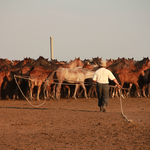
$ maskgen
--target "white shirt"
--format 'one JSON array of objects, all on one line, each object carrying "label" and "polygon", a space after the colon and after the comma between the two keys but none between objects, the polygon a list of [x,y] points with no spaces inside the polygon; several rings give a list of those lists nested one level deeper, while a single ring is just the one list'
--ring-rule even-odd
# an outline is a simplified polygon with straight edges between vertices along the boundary
[{"label": "white shirt", "polygon": [[107,79],[114,80],[115,78],[115,77],[110,70],[109,70],[105,68],[101,68],[99,69],[94,73],[93,80],[98,82],[99,83],[105,83],[103,84],[109,83],[109,80]]}]

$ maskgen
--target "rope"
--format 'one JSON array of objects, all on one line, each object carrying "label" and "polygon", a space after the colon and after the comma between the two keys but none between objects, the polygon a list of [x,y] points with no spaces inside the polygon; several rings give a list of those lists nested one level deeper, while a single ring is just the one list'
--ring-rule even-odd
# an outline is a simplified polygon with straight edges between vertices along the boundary
[{"label": "rope", "polygon": [[46,98],[43,103],[39,105],[33,105],[26,97],[22,91],[16,79],[16,75],[14,75],[14,78],[17,85],[20,91],[29,104],[33,106],[34,107],[39,107],[43,105],[44,105],[45,101],[46,103]]},{"label": "rope", "polygon": [[120,91],[120,100],[121,112],[122,115],[128,122],[132,122],[132,120],[130,120],[124,115],[122,107],[122,106],[121,93]]},{"label": "rope", "polygon": [[[14,75],[14,78],[17,85],[20,91],[29,104],[33,106],[34,107],[39,107],[43,105],[44,105],[44,103],[46,102],[46,98],[43,103],[39,105],[33,105],[26,97],[22,91],[16,79],[16,77],[25,79],[32,80],[27,76],[25,77]],[[124,115],[122,105],[121,95],[122,95],[120,90],[120,99],[121,113],[124,118],[129,122],[132,122],[132,120],[130,120]],[[116,88],[116,86],[114,86],[108,85],[111,87]],[[126,88],[125,88],[121,88],[123,89],[130,90]],[[67,85],[68,85],[68,83],[66,83]],[[96,83],[92,84],[95,85],[95,84]],[[73,85],[71,84],[69,84],[69,85]],[[38,77],[41,78],[43,77]],[[54,82],[49,82],[52,83]],[[36,78],[38,78],[37,76]],[[64,82],[63,84],[65,84]]]},{"label": "rope", "polygon": [[[21,77],[23,76],[15,75],[15,77],[22,78],[22,79],[31,80],[32,82],[32,80],[41,81],[40,79],[41,79],[45,79],[46,80],[41,82],[47,82],[48,79],[49,81],[49,79],[41,77],[27,76]],[[72,80],[68,80],[68,81],[73,82],[75,83],[61,83],[64,85],[73,85],[81,83],[84,83],[85,85],[89,85],[89,83],[89,82],[76,81]],[[48,82],[51,83],[59,84],[60,83],[54,82]],[[59,81],[56,79],[52,80],[55,81]],[[33,78],[35,78],[40,78],[38,79],[40,80],[36,79]],[[63,80],[58,80],[61,81],[65,81]],[[90,84],[93,85],[91,82]],[[94,82],[94,84],[95,84],[95,83]]]}]

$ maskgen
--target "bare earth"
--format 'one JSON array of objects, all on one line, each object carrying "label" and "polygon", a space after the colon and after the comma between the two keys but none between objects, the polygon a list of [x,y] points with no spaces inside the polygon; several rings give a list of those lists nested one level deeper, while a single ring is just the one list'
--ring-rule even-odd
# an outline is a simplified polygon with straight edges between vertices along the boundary
[{"label": "bare earth", "polygon": [[[93,98],[88,100],[84,99],[61,99],[60,101],[54,100],[47,101],[44,105],[39,108],[34,107],[29,104],[26,100],[0,100],[0,150],[72,150],[70,149],[77,150],[121,150],[150,150],[150,98],[134,98],[122,99],[123,111],[127,118],[133,121],[129,123],[121,114],[120,100],[116,98],[117,99],[110,99],[107,108],[106,113],[100,112],[97,103],[97,98]],[[42,100],[38,102],[32,101],[33,104],[39,104],[43,102]]]}]

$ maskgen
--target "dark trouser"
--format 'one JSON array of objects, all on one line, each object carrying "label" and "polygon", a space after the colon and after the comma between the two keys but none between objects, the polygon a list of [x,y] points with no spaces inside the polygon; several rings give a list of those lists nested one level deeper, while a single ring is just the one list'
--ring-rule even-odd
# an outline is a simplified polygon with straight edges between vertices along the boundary
[{"label": "dark trouser", "polygon": [[108,105],[109,99],[109,84],[103,84],[97,83],[97,87],[98,101],[98,106],[100,107],[105,105],[106,107]]}]

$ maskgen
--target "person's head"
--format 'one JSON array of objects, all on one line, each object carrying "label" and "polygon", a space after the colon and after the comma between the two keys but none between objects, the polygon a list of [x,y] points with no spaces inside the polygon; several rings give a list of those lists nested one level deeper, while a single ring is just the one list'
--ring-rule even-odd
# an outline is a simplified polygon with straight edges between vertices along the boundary
[{"label": "person's head", "polygon": [[102,67],[106,67],[106,61],[101,61],[100,66]]}]

